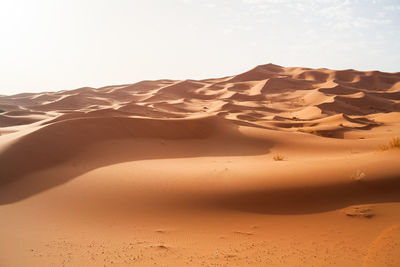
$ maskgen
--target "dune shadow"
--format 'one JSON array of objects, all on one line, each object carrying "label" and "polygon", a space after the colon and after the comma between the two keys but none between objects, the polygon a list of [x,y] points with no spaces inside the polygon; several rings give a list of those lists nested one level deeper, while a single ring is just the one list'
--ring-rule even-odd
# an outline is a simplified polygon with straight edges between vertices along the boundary
[{"label": "dune shadow", "polygon": [[102,117],[100,118],[79,118],[58,122],[48,125],[21,138],[0,153],[0,205],[18,201],[64,183],[78,176],[95,169],[114,164],[138,160],[217,156],[241,156],[267,154],[272,144],[264,140],[246,136],[239,132],[238,126],[222,118],[210,117],[197,119],[169,120],[144,119],[121,117]]},{"label": "dune shadow", "polygon": [[267,214],[294,215],[292,214],[305,214],[325,212],[342,208],[352,205],[392,202],[400,202],[400,176],[396,177],[387,177],[383,179],[367,181],[355,181],[346,183],[315,186],[286,188],[278,189],[270,189],[224,194],[206,201],[207,205],[225,209],[229,209],[254,213]]}]

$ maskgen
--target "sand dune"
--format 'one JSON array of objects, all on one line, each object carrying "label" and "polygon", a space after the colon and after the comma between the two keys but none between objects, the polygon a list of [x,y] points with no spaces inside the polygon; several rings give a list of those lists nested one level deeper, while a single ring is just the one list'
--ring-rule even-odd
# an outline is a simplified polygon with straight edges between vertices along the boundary
[{"label": "sand dune", "polygon": [[99,88],[84,87],[73,90],[0,96],[0,236],[0,266],[151,266],[155,264],[170,266],[397,266],[399,259],[398,223],[400,219],[400,175],[399,152],[400,122],[400,73],[369,71],[289,68],[268,64],[259,66],[242,74],[217,79],[175,81],[171,80],[145,81],[134,84],[116,85]]}]

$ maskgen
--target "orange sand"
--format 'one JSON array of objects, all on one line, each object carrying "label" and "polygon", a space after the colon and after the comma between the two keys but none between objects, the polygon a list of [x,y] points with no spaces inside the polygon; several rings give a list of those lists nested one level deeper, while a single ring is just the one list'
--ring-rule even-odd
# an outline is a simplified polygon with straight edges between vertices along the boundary
[{"label": "orange sand", "polygon": [[0,157],[0,266],[400,266],[400,149],[396,144],[396,137],[400,137],[400,73],[366,72],[351,70],[336,71],[325,69],[289,68],[266,64],[239,75],[219,79],[174,81],[170,80],[148,81],[131,84],[46,93],[30,93],[0,97]]}]

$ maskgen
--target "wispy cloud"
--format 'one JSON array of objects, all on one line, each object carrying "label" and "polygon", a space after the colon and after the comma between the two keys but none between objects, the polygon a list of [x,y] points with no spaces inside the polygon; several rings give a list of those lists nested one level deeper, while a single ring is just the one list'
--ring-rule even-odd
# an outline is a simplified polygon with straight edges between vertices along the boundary
[{"label": "wispy cloud", "polygon": [[317,17],[319,21],[326,25],[336,29],[342,29],[354,27],[364,28],[374,24],[378,25],[391,23],[391,19],[384,18],[385,14],[382,10],[389,10],[391,11],[400,10],[400,5],[389,5],[382,7],[376,7],[382,9],[381,13],[376,11],[374,15],[368,14],[368,16],[360,14],[360,4],[356,1],[344,0],[346,1],[332,0],[301,0],[297,1],[283,0],[243,0],[244,3],[255,9],[267,11],[273,10],[273,13],[286,13],[293,11],[300,15],[304,15],[306,17]]}]

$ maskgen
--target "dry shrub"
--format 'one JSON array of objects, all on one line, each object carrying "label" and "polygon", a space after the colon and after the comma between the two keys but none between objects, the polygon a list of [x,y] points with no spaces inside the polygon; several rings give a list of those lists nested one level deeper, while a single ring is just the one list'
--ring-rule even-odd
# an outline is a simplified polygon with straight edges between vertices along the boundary
[{"label": "dry shrub", "polygon": [[387,143],[389,144],[383,144],[379,146],[379,149],[382,151],[386,151],[390,149],[400,148],[400,137],[394,137]]},{"label": "dry shrub", "polygon": [[353,175],[352,176],[351,178],[355,181],[360,181],[364,180],[365,176],[366,177],[365,173],[360,170],[356,170],[358,171]]},{"label": "dry shrub", "polygon": [[385,151],[389,149],[389,146],[385,144],[381,145],[380,144],[379,148],[381,151]]},{"label": "dry shrub", "polygon": [[280,161],[284,160],[284,157],[278,154],[276,155],[272,158],[276,161]]},{"label": "dry shrub", "polygon": [[395,137],[391,139],[389,143],[390,148],[400,148],[400,139],[399,137]]}]

